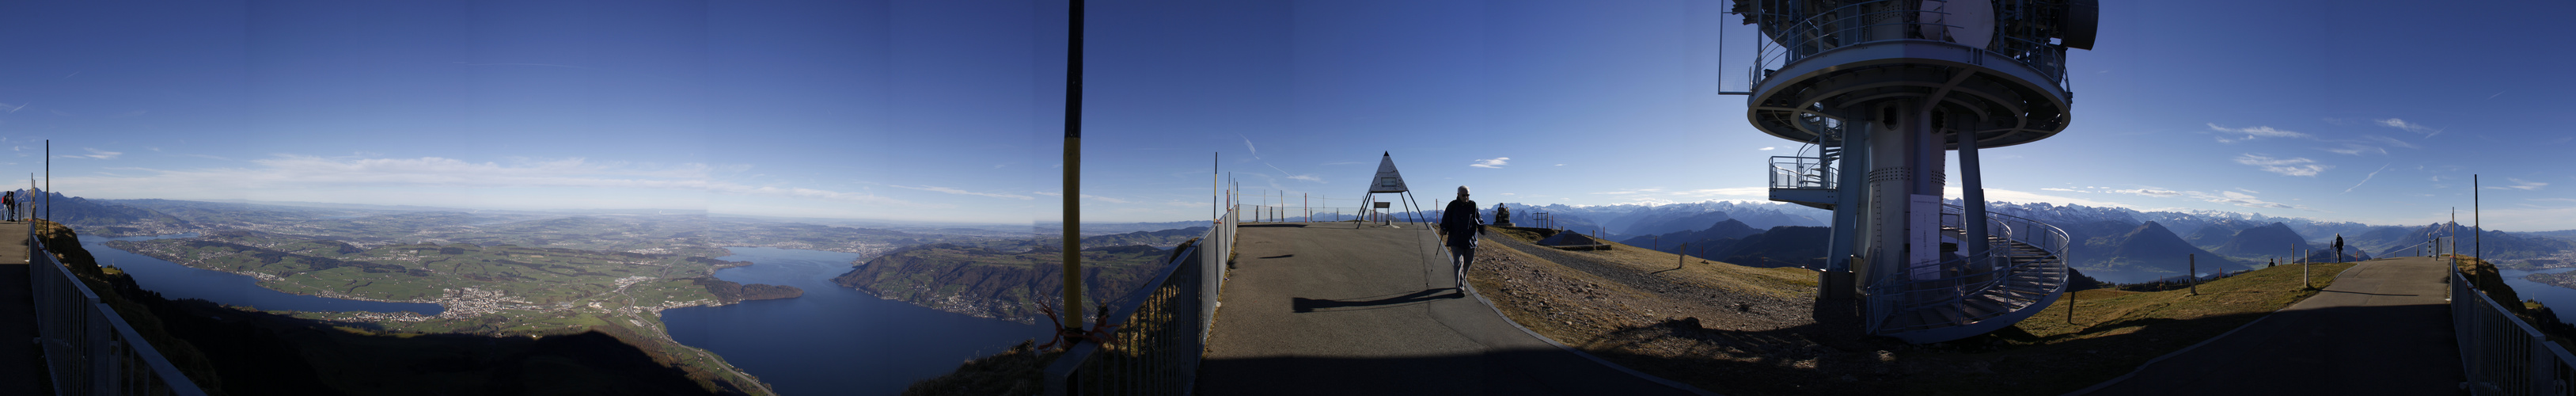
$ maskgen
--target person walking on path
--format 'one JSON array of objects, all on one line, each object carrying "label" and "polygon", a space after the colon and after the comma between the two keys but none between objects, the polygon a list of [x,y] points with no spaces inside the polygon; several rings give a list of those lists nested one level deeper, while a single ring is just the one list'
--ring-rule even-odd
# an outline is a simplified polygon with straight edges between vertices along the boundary
[{"label": "person walking on path", "polygon": [[1457,198],[1450,202],[1444,210],[1443,218],[1439,225],[1446,236],[1446,245],[1450,250],[1454,269],[1460,281],[1464,281],[1467,268],[1472,263],[1477,242],[1476,238],[1483,230],[1484,226],[1478,205],[1470,199],[1468,186],[1459,186]]}]

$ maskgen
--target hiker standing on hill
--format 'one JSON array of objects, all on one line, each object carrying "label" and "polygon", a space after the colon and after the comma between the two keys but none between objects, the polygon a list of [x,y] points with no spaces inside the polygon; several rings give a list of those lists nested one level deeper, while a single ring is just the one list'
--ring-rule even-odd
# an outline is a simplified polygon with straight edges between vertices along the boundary
[{"label": "hiker standing on hill", "polygon": [[2333,247],[2336,253],[2335,262],[2346,262],[2343,251],[2344,243],[2343,237],[2337,234],[2333,243]]},{"label": "hiker standing on hill", "polygon": [[1464,282],[1467,267],[1472,263],[1477,242],[1476,237],[1483,229],[1482,217],[1478,212],[1480,207],[1469,198],[1469,189],[1465,186],[1459,186],[1457,198],[1449,203],[1444,210],[1443,218],[1439,225],[1446,236],[1446,243],[1452,255],[1453,267],[1460,281]]}]

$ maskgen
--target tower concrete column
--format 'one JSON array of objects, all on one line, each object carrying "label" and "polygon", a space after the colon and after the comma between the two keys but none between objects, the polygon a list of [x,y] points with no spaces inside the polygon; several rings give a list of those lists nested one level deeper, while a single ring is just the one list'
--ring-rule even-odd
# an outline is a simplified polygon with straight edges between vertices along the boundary
[{"label": "tower concrete column", "polygon": [[1833,215],[1828,246],[1826,281],[1820,282],[1820,286],[1834,290],[1824,290],[1826,299],[1837,299],[1854,295],[1866,288],[1873,273],[1867,260],[1855,260],[1856,255],[1867,254],[1863,248],[1866,225],[1858,220],[1865,218],[1868,186],[1867,177],[1873,152],[1870,148],[1870,122],[1859,122],[1861,115],[1843,108],[1836,116],[1839,121],[1840,154],[1836,164],[1836,203]]},{"label": "tower concrete column", "polygon": [[1878,273],[1863,280],[1872,283],[1885,277],[1902,277],[1914,280],[1929,280],[1950,276],[1938,264],[1941,260],[1939,225],[1940,192],[1942,183],[1940,171],[1945,142],[1934,139],[1929,109],[1911,101],[1895,101],[1878,106],[1877,130],[1872,131],[1869,156],[1874,167],[1869,176],[1870,192],[1868,237],[1871,242],[1866,251]]},{"label": "tower concrete column", "polygon": [[1981,174],[1975,133],[1963,131],[1957,134],[1960,166],[1962,171],[1964,215],[1962,221],[1967,237],[1961,242],[1968,257],[1983,257],[1970,263],[1969,273],[1989,272],[1996,269],[1995,260],[1987,256],[1989,248],[1988,240],[1990,233],[1986,219],[1986,209],[1981,180]]}]

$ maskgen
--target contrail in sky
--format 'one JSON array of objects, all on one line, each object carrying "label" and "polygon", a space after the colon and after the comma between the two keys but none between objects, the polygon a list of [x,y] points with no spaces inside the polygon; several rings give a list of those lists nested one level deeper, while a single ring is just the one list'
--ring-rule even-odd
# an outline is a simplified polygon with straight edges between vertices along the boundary
[{"label": "contrail in sky", "polygon": [[2342,193],[2338,193],[2340,194],[2348,193],[2361,185],[2365,184],[2378,173],[2385,170],[2389,165],[2384,164],[2382,168],[2375,170],[2366,176],[2364,180],[2354,186],[2350,187]]}]

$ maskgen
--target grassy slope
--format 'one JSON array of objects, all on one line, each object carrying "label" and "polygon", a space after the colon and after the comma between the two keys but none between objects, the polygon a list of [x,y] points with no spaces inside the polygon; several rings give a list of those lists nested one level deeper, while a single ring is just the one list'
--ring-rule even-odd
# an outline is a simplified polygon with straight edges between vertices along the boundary
[{"label": "grassy slope", "polygon": [[[1688,263],[1681,270],[1662,272],[1658,275],[1680,278],[1688,282],[1713,286],[1733,291],[1761,293],[1778,297],[1795,297],[1811,294],[1818,282],[1814,272],[1797,268],[1758,268],[1713,261],[1693,256],[1687,259]],[[1639,273],[1672,270],[1675,264],[1684,262],[1680,255],[1604,241],[1613,249],[1575,252],[1605,259]],[[1534,242],[1541,238],[1536,232],[1522,229],[1494,227],[1489,231],[1527,242]],[[1509,249],[1478,249],[1482,251],[1501,251]]]},{"label": "grassy slope", "polygon": [[[1903,354],[1935,364],[1982,364],[1994,373],[1927,377],[1914,392],[1936,394],[2056,394],[2085,387],[2126,373],[2151,359],[2222,334],[2308,297],[2328,286],[2353,263],[2314,264],[2310,274],[2315,288],[2302,288],[2300,267],[2293,265],[2271,267],[2201,284],[2196,295],[2189,289],[2154,292],[2135,292],[2101,289],[2071,293],[2072,305],[2064,299],[2012,328]],[[2068,317],[2069,306],[2076,312],[2070,324]]]},{"label": "grassy slope", "polygon": [[[1884,394],[2060,394],[2123,374],[2154,358],[2213,337],[2317,293],[2353,263],[2316,264],[2312,269],[2314,289],[2302,288],[2299,266],[2279,266],[2201,284],[2198,296],[2187,290],[2140,292],[2090,290],[2073,293],[2072,305],[2063,300],[2010,329],[1966,339],[1923,347],[1880,341],[1891,367],[1882,377],[1893,381],[1865,381],[1787,393],[1834,389]],[[1790,295],[1810,292],[1816,284],[1813,271],[1791,268],[1756,268],[1692,263],[1681,273],[1717,286]],[[1600,335],[1569,333],[1579,327],[1543,320],[1539,307],[1515,306],[1511,298],[1494,299],[1517,322],[1558,340],[1591,339]],[[1622,245],[1597,255],[1613,258],[1642,273],[1671,269],[1675,255]],[[1745,383],[1698,383],[1688,375],[1663,375],[1707,390],[1746,394]],[[1575,270],[1572,277],[1603,285],[1602,292],[1612,296],[1642,293]],[[1536,233],[1508,229],[1504,234],[1522,240],[1536,240]],[[1492,249],[1527,260],[1539,258],[1506,249]],[[2078,311],[2071,325],[2067,320],[2067,306]],[[1477,279],[1480,288],[1491,288],[1486,279]]]}]

